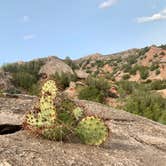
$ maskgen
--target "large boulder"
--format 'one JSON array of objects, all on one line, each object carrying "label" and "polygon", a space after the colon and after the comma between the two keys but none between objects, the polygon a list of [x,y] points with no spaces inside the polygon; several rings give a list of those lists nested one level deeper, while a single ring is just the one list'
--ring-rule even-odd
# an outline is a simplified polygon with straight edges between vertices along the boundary
[{"label": "large boulder", "polygon": [[75,71],[77,78],[82,79],[86,79],[89,75],[90,74],[82,70],[75,70]]},{"label": "large boulder", "polygon": [[[109,107],[93,102],[76,100],[75,102],[79,105],[85,108],[87,115],[95,115],[104,119],[111,131],[110,137],[105,144],[100,147],[87,146],[79,143],[73,143],[71,139],[68,143],[56,142],[42,139],[32,135],[30,135],[25,131],[21,130],[12,134],[0,135],[0,165],[10,166],[14,165],[21,166],[47,166],[45,165],[54,166],[90,166],[131,166],[165,166],[166,160],[166,126],[165,126],[142,117],[136,116],[121,110],[115,110]],[[20,125],[26,111],[30,110],[36,99],[24,98],[26,99],[14,98],[0,98],[0,113],[7,114],[6,119],[2,118],[0,122],[0,130],[2,130],[4,124],[8,124],[8,130],[10,130],[9,124]],[[12,121],[11,122],[12,117],[17,119]]]},{"label": "large boulder", "polygon": [[48,76],[52,75],[56,73],[60,74],[61,75],[62,73],[73,74],[73,72],[70,66],[69,66],[59,59],[55,57],[48,57],[45,63],[46,64],[42,66],[39,72],[39,74],[46,74]]}]

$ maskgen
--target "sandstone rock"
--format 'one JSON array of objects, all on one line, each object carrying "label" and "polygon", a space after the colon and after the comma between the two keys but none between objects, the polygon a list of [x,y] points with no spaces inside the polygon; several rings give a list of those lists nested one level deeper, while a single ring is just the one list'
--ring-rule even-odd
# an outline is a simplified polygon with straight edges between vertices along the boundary
[{"label": "sandstone rock", "polygon": [[[105,144],[100,147],[89,146],[77,143],[72,143],[72,140],[67,143],[49,141],[30,135],[25,131],[21,131],[8,135],[0,135],[0,164],[3,165],[32,166],[30,165],[39,166],[67,166],[71,165],[76,166],[124,166],[165,166],[166,160],[166,126],[138,116],[133,115],[124,111],[112,109],[113,108],[105,106],[93,102],[76,100],[75,102],[86,109],[86,114],[99,116],[106,120],[106,122],[111,131],[110,137]],[[24,113],[32,107],[35,101],[31,99],[24,99],[0,98],[0,112],[5,114],[9,112],[14,114],[20,116],[20,122],[24,114]],[[11,124],[14,122],[5,120],[6,122]],[[0,126],[3,122],[3,119],[1,119]]]},{"label": "sandstone rock", "polygon": [[75,70],[76,76],[81,79],[86,79],[89,75],[89,74],[82,70]]},{"label": "sandstone rock", "polygon": [[45,65],[42,66],[39,72],[39,74],[46,74],[48,76],[55,74],[55,73],[62,74],[62,73],[73,74],[73,72],[71,68],[66,64],[62,61],[55,57],[48,57],[46,61]]},{"label": "sandstone rock", "polygon": [[70,82],[70,83],[69,87],[65,90],[65,94],[66,92],[68,96],[70,98],[75,98],[76,96],[76,83],[74,82]]},{"label": "sandstone rock", "polygon": [[15,125],[21,125],[23,121],[24,116],[26,112],[32,109],[34,101],[38,100],[37,99],[29,98],[22,98],[24,97],[16,98],[2,98],[1,96],[0,101],[0,125],[8,124]]}]

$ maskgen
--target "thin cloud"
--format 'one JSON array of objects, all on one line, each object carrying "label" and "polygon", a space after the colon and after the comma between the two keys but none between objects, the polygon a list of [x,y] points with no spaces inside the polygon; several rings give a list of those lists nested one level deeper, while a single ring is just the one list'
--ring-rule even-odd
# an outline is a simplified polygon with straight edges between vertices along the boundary
[{"label": "thin cloud", "polygon": [[25,15],[24,17],[23,15],[22,21],[25,22],[25,23],[30,21],[30,16]]},{"label": "thin cloud", "polygon": [[111,7],[119,0],[106,0],[100,4],[99,7],[99,8],[103,9]]},{"label": "thin cloud", "polygon": [[166,7],[165,9],[159,12],[147,17],[141,17],[137,18],[137,22],[140,23],[153,22],[153,21],[164,20],[166,19]]},{"label": "thin cloud", "polygon": [[31,40],[37,37],[36,36],[35,34],[26,34],[28,35],[24,35],[23,38],[26,42],[26,40]]}]

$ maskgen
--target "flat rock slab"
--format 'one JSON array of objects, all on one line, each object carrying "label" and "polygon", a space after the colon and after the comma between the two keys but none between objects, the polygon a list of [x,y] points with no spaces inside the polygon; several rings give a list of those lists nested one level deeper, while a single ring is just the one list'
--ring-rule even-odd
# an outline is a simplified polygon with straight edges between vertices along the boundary
[{"label": "flat rock slab", "polygon": [[4,124],[21,125],[23,121],[25,113],[30,110],[31,110],[33,106],[36,99],[34,98],[33,100],[32,98],[30,99],[26,97],[27,98],[2,98],[1,96],[0,101],[0,125]]},{"label": "flat rock slab", "polygon": [[[166,166],[166,126],[138,116],[133,115],[124,111],[116,110],[93,102],[85,101],[77,101],[77,104],[80,105],[86,109],[86,113],[90,115],[96,115],[104,118],[111,131],[111,134],[105,144],[99,147],[89,146],[77,143],[71,143],[73,140],[67,143],[56,142],[34,137],[35,136],[30,135],[25,131],[21,131],[8,135],[0,135],[0,166],[45,166],[93,166]],[[0,115],[5,115],[5,111],[8,113],[13,114],[17,121],[13,122],[11,116],[9,116],[8,123],[16,123],[20,123],[18,116],[23,117],[25,112],[29,110],[33,105],[35,101],[28,99],[24,100],[20,99],[8,99],[0,98]]]}]

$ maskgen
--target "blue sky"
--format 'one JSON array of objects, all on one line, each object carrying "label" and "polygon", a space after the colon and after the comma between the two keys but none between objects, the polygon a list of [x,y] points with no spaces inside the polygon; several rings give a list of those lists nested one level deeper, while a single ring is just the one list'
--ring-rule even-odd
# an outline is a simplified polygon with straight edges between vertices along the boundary
[{"label": "blue sky", "polygon": [[140,1],[132,0],[7,0],[1,1],[0,10],[0,64],[22,60],[29,60],[40,57],[44,57],[50,55],[55,55],[61,58],[68,56],[74,59],[93,53],[98,52],[105,54],[113,53],[131,48],[139,48],[154,44],[166,44],[166,0],[138,0]]}]

